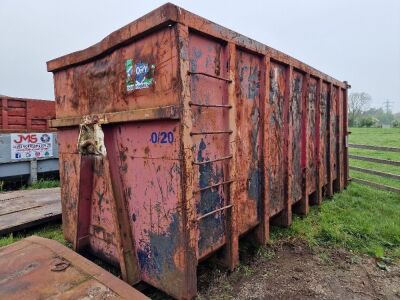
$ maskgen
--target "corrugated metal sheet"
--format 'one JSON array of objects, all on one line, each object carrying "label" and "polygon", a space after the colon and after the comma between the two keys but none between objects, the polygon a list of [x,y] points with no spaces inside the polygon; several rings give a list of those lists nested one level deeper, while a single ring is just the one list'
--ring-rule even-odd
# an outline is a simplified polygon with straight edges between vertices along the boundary
[{"label": "corrugated metal sheet", "polygon": [[40,100],[16,98],[3,96],[0,96],[0,133],[15,132],[40,132],[49,130],[48,124],[48,120],[55,118],[55,102],[53,101]]}]

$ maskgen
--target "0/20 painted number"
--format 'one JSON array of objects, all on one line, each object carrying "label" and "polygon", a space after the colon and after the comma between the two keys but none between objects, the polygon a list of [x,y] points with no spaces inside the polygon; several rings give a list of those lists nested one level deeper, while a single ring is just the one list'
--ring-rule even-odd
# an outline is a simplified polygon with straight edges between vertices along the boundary
[{"label": "0/20 painted number", "polygon": [[174,136],[172,131],[166,132],[167,131],[162,131],[160,132],[152,132],[150,137],[151,143],[156,144],[172,144],[174,141]]}]

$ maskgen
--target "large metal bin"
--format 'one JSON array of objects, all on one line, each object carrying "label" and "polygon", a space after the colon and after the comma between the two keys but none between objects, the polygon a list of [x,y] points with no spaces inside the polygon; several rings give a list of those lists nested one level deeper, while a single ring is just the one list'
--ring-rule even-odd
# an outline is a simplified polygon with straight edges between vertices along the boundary
[{"label": "large metal bin", "polygon": [[[53,129],[49,128],[48,124],[48,120],[55,118],[55,101],[31,99],[2,96],[0,94],[0,180],[8,183],[12,185],[16,182],[23,183],[22,178],[29,176],[28,182],[32,183],[36,181],[39,174],[57,173],[58,169],[57,137]],[[40,141],[39,136],[43,136],[50,137],[51,150],[48,151],[48,156],[35,156],[35,152],[40,146]],[[30,149],[29,153],[33,155],[29,157],[21,156],[20,153],[13,153],[13,149],[17,142],[25,150]]]},{"label": "large metal bin", "polygon": [[143,280],[177,298],[188,299],[196,295],[196,267],[198,262],[219,250],[219,260],[232,270],[238,263],[238,239],[242,235],[251,231],[259,243],[264,244],[268,240],[270,219],[286,227],[291,224],[292,210],[307,214],[309,203],[320,203],[323,197],[344,189],[347,177],[346,124],[347,84],[332,78],[280,52],[170,4],[167,4],[116,31],[94,46],[48,62],[48,70],[54,73],[57,118],[50,123],[59,130],[59,142],[64,234],[77,251],[87,247],[97,255],[120,266],[123,278],[131,284]]},{"label": "large metal bin", "polygon": [[49,131],[48,120],[55,117],[55,101],[43,100],[29,99],[10,97],[0,95],[0,133],[15,132],[38,132]]}]

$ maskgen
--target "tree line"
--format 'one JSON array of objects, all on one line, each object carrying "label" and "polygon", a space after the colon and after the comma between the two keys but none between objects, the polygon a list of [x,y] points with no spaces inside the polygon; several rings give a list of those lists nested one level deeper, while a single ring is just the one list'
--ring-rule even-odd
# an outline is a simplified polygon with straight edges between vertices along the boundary
[{"label": "tree line", "polygon": [[381,108],[369,107],[372,99],[368,93],[362,92],[356,92],[349,95],[348,106],[348,121],[350,127],[386,127],[388,126],[396,128],[400,128],[400,113],[393,113],[390,107],[390,102],[388,101],[385,102],[385,107]]}]

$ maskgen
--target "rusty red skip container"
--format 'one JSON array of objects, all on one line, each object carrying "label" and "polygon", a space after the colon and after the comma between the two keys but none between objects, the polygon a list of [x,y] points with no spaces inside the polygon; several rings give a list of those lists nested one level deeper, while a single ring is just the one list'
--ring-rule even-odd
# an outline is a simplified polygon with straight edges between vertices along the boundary
[{"label": "rusty red skip container", "polygon": [[38,132],[45,131],[49,131],[48,120],[55,117],[55,101],[29,99],[1,96],[0,94],[0,133],[15,132],[29,132],[34,131]]},{"label": "rusty red skip container", "polygon": [[240,236],[249,232],[260,245],[268,241],[270,220],[287,227],[291,224],[292,210],[307,215],[309,204],[320,204],[323,198],[343,189],[347,183],[347,83],[336,80],[280,52],[193,14],[172,4],[166,4],[141,18],[114,32],[94,46],[48,62],[48,70],[54,73],[56,101],[56,119],[51,121],[52,127],[58,128],[59,142],[64,234],[77,251],[86,248],[103,259],[120,266],[123,279],[132,284],[142,280],[179,299],[189,299],[196,295],[196,267],[199,261],[218,251],[218,259],[231,270],[239,264],[238,245]]}]

